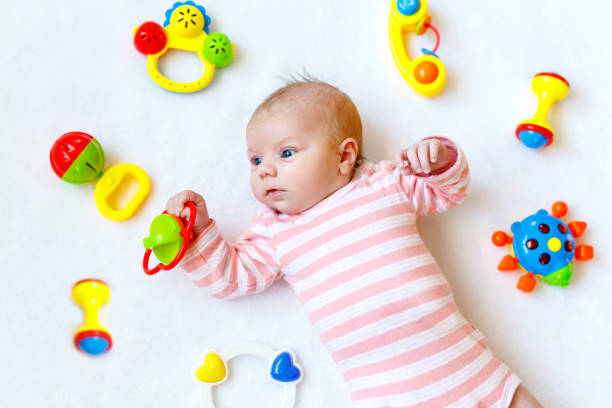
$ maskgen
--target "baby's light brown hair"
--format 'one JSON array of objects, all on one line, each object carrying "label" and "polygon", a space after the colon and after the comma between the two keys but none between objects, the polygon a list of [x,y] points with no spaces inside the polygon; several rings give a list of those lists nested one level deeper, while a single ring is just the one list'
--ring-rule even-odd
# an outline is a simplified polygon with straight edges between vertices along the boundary
[{"label": "baby's light brown hair", "polygon": [[329,142],[336,148],[345,138],[352,138],[356,140],[358,147],[357,158],[354,168],[358,167],[363,160],[362,153],[362,126],[359,113],[355,105],[348,95],[332,85],[307,75],[303,75],[298,79],[292,79],[284,86],[270,94],[256,109],[249,121],[252,121],[261,114],[280,111],[285,103],[292,102],[298,102],[307,105],[311,105],[320,111],[326,119],[324,125],[329,133],[330,138]]}]

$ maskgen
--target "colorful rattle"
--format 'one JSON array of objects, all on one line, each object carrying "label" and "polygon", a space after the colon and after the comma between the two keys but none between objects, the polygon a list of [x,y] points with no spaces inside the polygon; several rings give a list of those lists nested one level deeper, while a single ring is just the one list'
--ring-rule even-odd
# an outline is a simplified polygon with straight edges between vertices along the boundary
[{"label": "colorful rattle", "polygon": [[76,331],[74,338],[74,344],[77,349],[91,355],[99,355],[109,350],[112,346],[112,338],[109,331],[98,324],[98,309],[109,301],[110,291],[105,282],[95,279],[86,279],[77,282],[73,285],[72,294],[73,300],[83,308],[85,315],[85,322],[83,326]]},{"label": "colorful rattle", "polygon": [[233,358],[243,355],[254,355],[269,361],[267,376],[273,381],[283,385],[284,390],[281,408],[290,408],[294,406],[296,395],[296,386],[303,377],[302,369],[297,363],[293,353],[286,350],[276,351],[267,346],[259,344],[243,344],[230,347],[219,353],[209,352],[204,358],[204,364],[198,368],[195,374],[198,380],[203,383],[202,408],[215,408],[212,393],[213,387],[226,381],[229,375],[227,363]]},{"label": "colorful rattle", "polygon": [[[188,224],[185,228],[180,219],[171,214],[166,211],[154,218],[150,228],[149,236],[142,241],[146,250],[143,260],[143,270],[148,275],[152,275],[157,273],[161,270],[169,270],[173,268],[181,261],[192,238],[192,231],[196,216],[196,208],[193,202],[189,201],[185,204],[191,209]],[[149,269],[149,259],[152,251],[160,263],[152,269]]]},{"label": "colorful rattle", "polygon": [[512,255],[505,255],[498,266],[499,271],[512,271],[522,267],[526,272],[518,281],[517,288],[525,292],[531,292],[536,287],[535,275],[550,284],[562,287],[568,286],[573,272],[573,261],[574,255],[578,261],[587,261],[593,259],[593,247],[586,245],[575,245],[575,239],[581,237],[588,225],[581,221],[575,221],[565,224],[560,218],[567,214],[568,207],[564,202],[558,201],[552,205],[552,217],[546,210],[541,209],[520,222],[514,222],[511,227],[513,238],[502,231],[496,231],[492,236],[493,244],[501,247],[507,244],[512,244]]},{"label": "colorful rattle", "polygon": [[[173,7],[166,11],[163,27],[154,22],[148,21],[134,29],[134,44],[137,50],[147,56],[147,69],[150,76],[159,86],[170,91],[182,93],[196,92],[206,87],[213,78],[215,67],[220,68],[227,66],[233,59],[235,46],[224,33],[215,33],[209,34],[210,17],[206,14],[205,8],[196,4],[192,1],[174,3]],[[177,49],[197,53],[204,65],[204,71],[201,78],[189,83],[173,81],[163,75],[157,67],[158,61],[169,49]]]},{"label": "colorful rattle", "polygon": [[553,142],[554,136],[554,130],[547,122],[548,113],[552,104],[563,99],[568,95],[569,89],[569,82],[559,74],[546,72],[537,74],[533,78],[531,84],[533,92],[538,96],[538,106],[535,114],[532,119],[526,120],[520,123],[517,127],[515,133],[517,138],[526,146],[533,149],[549,146]]},{"label": "colorful rattle", "polygon": [[[104,164],[104,152],[99,142],[90,135],[82,132],[69,132],[58,138],[51,148],[50,155],[51,166],[58,177],[67,182],[74,184],[80,184],[97,181],[94,195],[97,207],[104,216],[112,220],[119,221],[130,218],[148,195],[150,190],[150,181],[147,175],[140,167],[130,164],[119,164],[108,169],[106,173],[102,171]],[[139,189],[123,209],[117,209],[114,200],[121,190],[121,186],[131,179],[136,179],[139,185]]]},{"label": "colorful rattle", "polygon": [[[433,97],[442,92],[446,82],[446,70],[436,53],[440,40],[439,32],[431,23],[431,18],[428,14],[427,5],[427,0],[392,0],[391,11],[389,19],[389,35],[391,51],[395,62],[405,80],[421,95],[427,97]],[[405,34],[413,32],[417,35],[423,35],[429,28],[436,34],[436,44],[433,50],[421,49],[423,55],[411,61],[407,53],[405,45]]]}]

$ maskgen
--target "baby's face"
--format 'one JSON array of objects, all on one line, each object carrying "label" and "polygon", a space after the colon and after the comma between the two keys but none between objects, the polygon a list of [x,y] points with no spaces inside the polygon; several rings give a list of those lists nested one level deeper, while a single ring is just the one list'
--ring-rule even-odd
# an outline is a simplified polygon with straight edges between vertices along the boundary
[{"label": "baby's face", "polygon": [[324,119],[319,111],[303,107],[288,107],[276,112],[262,112],[250,122],[247,128],[247,137],[248,157],[251,164],[251,188],[256,198],[264,204],[282,213],[295,214],[306,210],[332,193],[343,185],[344,178],[339,171],[338,165],[340,160],[337,150],[331,143],[321,123]]}]

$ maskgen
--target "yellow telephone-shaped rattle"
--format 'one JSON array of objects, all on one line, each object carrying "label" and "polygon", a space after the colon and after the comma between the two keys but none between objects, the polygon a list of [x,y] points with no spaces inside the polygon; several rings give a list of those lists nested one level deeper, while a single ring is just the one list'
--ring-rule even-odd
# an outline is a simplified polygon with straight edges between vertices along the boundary
[{"label": "yellow telephone-shaped rattle", "polygon": [[[173,7],[166,11],[163,27],[153,21],[148,21],[134,29],[134,44],[137,50],[147,56],[147,69],[150,76],[159,86],[170,91],[181,93],[196,92],[206,87],[212,79],[216,68],[227,66],[233,59],[235,46],[224,33],[215,33],[209,34],[210,17],[206,14],[205,8],[190,1],[174,3]],[[184,82],[174,81],[164,76],[158,69],[158,60],[170,49],[178,49],[197,53],[204,66],[204,72],[200,78],[191,82]]]},{"label": "yellow telephone-shaped rattle", "polygon": [[[391,51],[395,62],[405,80],[421,95],[427,97],[433,97],[439,94],[444,88],[446,81],[446,70],[436,53],[440,40],[438,30],[431,23],[431,18],[428,14],[427,7],[427,0],[392,0],[389,22],[389,35]],[[408,56],[405,45],[405,35],[412,32],[418,35],[424,34],[428,29],[432,29],[437,39],[436,44],[433,50],[421,49],[424,55],[411,60]]]}]

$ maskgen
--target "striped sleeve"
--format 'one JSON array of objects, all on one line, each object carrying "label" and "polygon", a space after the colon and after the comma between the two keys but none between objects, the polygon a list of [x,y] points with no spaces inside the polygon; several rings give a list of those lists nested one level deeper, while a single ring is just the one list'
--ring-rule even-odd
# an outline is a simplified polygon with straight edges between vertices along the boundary
[{"label": "striped sleeve", "polygon": [[466,196],[469,190],[470,177],[468,164],[462,151],[459,146],[449,139],[441,137],[437,137],[451,152],[451,160],[448,165],[431,175],[411,175],[403,174],[398,164],[389,163],[390,170],[403,191],[407,194],[413,205],[415,212],[419,215],[427,215],[445,211],[460,203]]},{"label": "striped sleeve", "polygon": [[233,298],[248,294],[261,292],[282,276],[280,264],[264,219],[257,214],[253,219],[249,228],[232,244],[226,241],[222,236],[214,220],[208,228],[192,243],[180,265],[194,283],[199,287],[205,288],[212,296],[223,299]]}]

